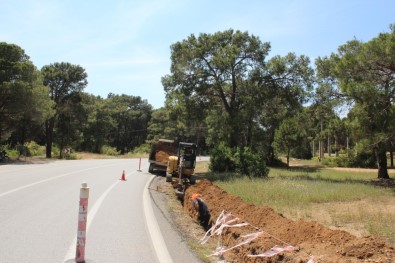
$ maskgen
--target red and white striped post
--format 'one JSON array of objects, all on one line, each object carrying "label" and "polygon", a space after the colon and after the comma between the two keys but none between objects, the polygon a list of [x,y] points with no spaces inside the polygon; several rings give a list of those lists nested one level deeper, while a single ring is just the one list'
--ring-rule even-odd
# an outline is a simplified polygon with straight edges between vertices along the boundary
[{"label": "red and white striped post", "polygon": [[85,263],[85,253],[86,235],[87,219],[88,205],[89,191],[89,187],[87,187],[87,183],[82,183],[82,185],[80,191],[79,213],[78,220],[77,242],[76,247],[76,255],[75,262],[80,263]]}]

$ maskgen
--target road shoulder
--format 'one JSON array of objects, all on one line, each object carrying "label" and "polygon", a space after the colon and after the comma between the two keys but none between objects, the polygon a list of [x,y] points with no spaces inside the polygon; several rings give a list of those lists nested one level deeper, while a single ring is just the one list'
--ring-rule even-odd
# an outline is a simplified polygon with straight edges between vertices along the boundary
[{"label": "road shoulder", "polygon": [[[204,231],[189,215],[183,208],[181,202],[176,198],[173,187],[168,183],[165,182],[165,178],[161,176],[157,176],[153,179],[149,188],[150,194],[157,212],[156,216],[163,219],[168,223],[162,224],[160,222],[163,220],[158,219],[163,236],[174,261],[175,262],[210,262],[206,255],[207,255],[211,252],[198,243],[199,239],[204,235]],[[177,251],[177,253],[181,253],[188,258],[182,260],[180,258],[180,254],[174,255],[173,251]]]}]

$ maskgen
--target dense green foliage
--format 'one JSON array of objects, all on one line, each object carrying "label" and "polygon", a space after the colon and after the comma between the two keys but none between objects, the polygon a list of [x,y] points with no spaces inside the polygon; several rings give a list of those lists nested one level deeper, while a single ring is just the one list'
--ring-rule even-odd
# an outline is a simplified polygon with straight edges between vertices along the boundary
[{"label": "dense green foliage", "polygon": [[148,149],[150,143],[160,138],[197,143],[200,153],[211,154],[213,171],[234,172],[254,176],[265,176],[267,172],[266,164],[272,165],[278,162],[280,156],[300,158],[318,157],[324,163],[348,166],[374,166],[379,168],[378,177],[388,178],[386,153],[390,152],[391,166],[393,162],[392,152],[395,144],[395,63],[395,25],[389,33],[382,33],[366,43],[355,39],[339,47],[338,52],[316,60],[314,70],[308,57],[290,52],[284,56],[273,55],[269,60],[270,43],[261,41],[258,36],[232,29],[210,34],[192,35],[171,45],[171,64],[170,73],[162,78],[166,99],[164,107],[155,109],[144,99],[137,96],[109,94],[106,99],[83,92],[89,80],[85,68],[65,62],[54,63],[37,70],[21,47],[0,42],[0,143],[8,145],[10,150],[30,142],[46,146],[46,156],[62,156],[65,148],[100,153],[122,154],[134,152],[140,145],[146,145],[140,149]]},{"label": "dense green foliage", "polygon": [[[178,111],[176,124],[183,124],[184,135],[191,137],[198,132],[202,135],[201,131],[196,124],[205,121],[206,133],[206,143],[212,148],[222,142],[234,151],[248,147],[252,153],[263,156],[265,160],[273,163],[275,156],[272,146],[275,131],[280,125],[282,120],[303,110],[303,105],[312,86],[313,69],[309,65],[309,59],[304,56],[297,56],[291,53],[283,57],[276,56],[266,62],[265,59],[270,49],[270,44],[261,42],[259,38],[246,32],[229,30],[212,34],[201,34],[197,37],[193,35],[184,40],[171,46],[172,56],[171,74],[161,79],[167,95],[167,104],[170,111]],[[235,166],[230,164],[225,167],[218,167],[219,170],[234,170]],[[190,114],[181,114],[186,112]]]},{"label": "dense green foliage", "polygon": [[228,146],[223,142],[221,142],[211,151],[210,168],[211,172],[221,172],[219,173],[234,172],[251,177],[263,177],[268,176],[269,170],[266,166],[265,159],[263,155],[252,151],[249,147],[239,148],[232,148]]},{"label": "dense green foliage", "polygon": [[355,103],[348,116],[350,123],[359,128],[351,130],[355,137],[362,141],[367,146],[372,149],[375,154],[379,178],[389,178],[387,170],[387,160],[386,153],[394,139],[395,134],[394,129],[395,110],[394,106],[395,94],[395,26],[391,26],[392,33],[382,33],[377,37],[365,43],[357,40],[352,40],[339,47],[338,52],[328,57],[317,59],[318,73],[326,84],[332,86],[334,95],[341,96]]},{"label": "dense green foliage", "polygon": [[250,148],[247,147],[243,148],[237,148],[237,149],[234,155],[236,167],[236,172],[240,174],[249,176],[250,177],[265,177],[269,174],[269,169],[267,168],[264,156],[261,154],[256,152],[252,152]]},{"label": "dense green foliage", "polygon": [[230,172],[235,171],[236,167],[236,162],[234,158],[234,154],[231,148],[227,146],[224,142],[221,142],[213,148],[210,155],[211,155],[210,164],[210,170],[214,172],[219,172],[221,173],[226,172]]},{"label": "dense green foliage", "polygon": [[81,66],[65,62],[55,63],[45,66],[39,72],[20,47],[12,44],[0,43],[0,143],[11,153],[16,152],[16,158],[19,154],[19,149],[23,149],[23,155],[42,155],[42,145],[46,147],[45,154],[48,158],[54,156],[72,158],[73,154],[68,153],[67,149],[100,152],[112,149],[116,154],[120,154],[131,151],[145,142],[148,133],[147,126],[151,118],[152,108],[147,101],[135,96],[109,94],[107,100],[82,92],[87,84],[87,74]]},{"label": "dense green foliage", "polygon": [[289,161],[291,150],[296,148],[300,146],[306,136],[307,132],[304,125],[304,121],[307,117],[304,115],[298,115],[284,120],[276,131],[275,134],[275,138],[273,144],[274,148],[279,152],[285,152],[287,159],[287,166],[289,166]]},{"label": "dense green foliage", "polygon": [[48,95],[48,90],[43,84],[40,73],[26,55],[23,49],[16,45],[0,42],[0,142],[7,140],[11,137],[12,133],[17,131],[13,139],[18,142],[24,143],[28,136],[32,136],[30,129],[40,125],[49,117],[53,115],[52,107],[52,103]]},{"label": "dense green foliage", "polygon": [[[63,62],[61,63],[56,63],[43,67],[41,71],[44,78],[43,84],[49,88],[49,96],[55,105],[54,107],[55,113],[52,117],[46,120],[45,126],[46,148],[46,157],[51,159],[52,153],[52,145],[54,141],[54,135],[58,135],[55,139],[58,143],[61,149],[70,144],[72,140],[76,138],[79,125],[81,122],[79,111],[80,103],[80,94],[87,85],[87,74],[81,66]],[[60,157],[62,157],[62,151],[60,151]],[[55,134],[55,128],[57,128],[57,133]]]},{"label": "dense green foliage", "polygon": [[257,70],[262,65],[270,47],[269,43],[262,43],[259,38],[239,31],[227,30],[229,31],[219,32],[212,35],[208,34],[202,34],[198,37],[192,35],[185,40],[171,45],[172,57],[171,74],[163,78],[162,82],[169,98],[173,98],[175,94],[179,94],[176,99],[178,100],[187,98],[189,103],[186,106],[193,104],[212,106],[218,104],[225,113],[223,123],[227,130],[226,141],[232,147],[238,146],[241,140],[241,126],[240,124],[244,122],[242,114],[243,109],[252,94],[246,83],[251,72]]}]

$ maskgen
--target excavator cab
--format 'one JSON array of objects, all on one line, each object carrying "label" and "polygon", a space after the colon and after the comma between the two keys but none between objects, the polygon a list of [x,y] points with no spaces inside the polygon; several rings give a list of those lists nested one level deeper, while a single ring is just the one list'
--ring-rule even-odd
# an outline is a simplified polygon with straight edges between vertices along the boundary
[{"label": "excavator cab", "polygon": [[194,176],[193,176],[196,163],[197,144],[192,143],[180,142],[178,147],[177,156],[170,156],[167,168],[166,175],[166,181],[171,182],[173,176],[178,176],[179,180],[179,184],[183,184],[187,181],[191,184],[195,184]]},{"label": "excavator cab", "polygon": [[184,169],[184,173],[189,175],[193,174],[195,168],[196,162],[196,152],[197,148],[196,144],[190,143],[180,143],[179,147],[178,156],[178,157],[180,161],[180,166]]}]

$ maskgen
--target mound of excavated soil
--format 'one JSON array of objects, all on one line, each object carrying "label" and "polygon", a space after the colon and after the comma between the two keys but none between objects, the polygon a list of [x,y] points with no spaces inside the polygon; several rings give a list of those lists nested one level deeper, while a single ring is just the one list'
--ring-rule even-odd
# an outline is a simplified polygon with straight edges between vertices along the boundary
[{"label": "mound of excavated soil", "polygon": [[[294,221],[286,218],[269,207],[247,204],[240,198],[229,194],[207,180],[202,180],[187,189],[185,193],[184,209],[188,211],[191,216],[196,216],[190,197],[194,193],[200,193],[210,210],[213,224],[223,211],[231,212],[231,217],[237,217],[241,220],[235,223],[247,222],[248,226],[225,228],[220,237],[216,236],[211,238],[216,239],[220,238],[223,246],[229,248],[234,246],[247,239],[243,235],[265,231],[263,234],[249,243],[223,253],[223,258],[228,262],[306,262],[313,256],[315,262],[351,263],[358,262],[381,262],[385,263],[395,262],[395,249],[378,239],[370,236],[359,238],[344,231],[330,229],[316,222]],[[290,251],[285,251],[271,257],[251,257],[247,255],[257,255],[267,251],[277,245],[283,247],[291,245],[297,249]]]},{"label": "mound of excavated soil", "polygon": [[156,152],[155,156],[155,160],[164,164],[167,164],[170,155],[166,152],[162,151],[157,151],[159,152]]}]

